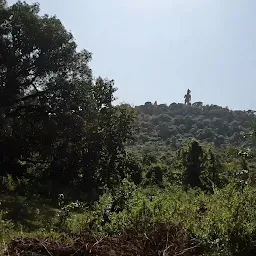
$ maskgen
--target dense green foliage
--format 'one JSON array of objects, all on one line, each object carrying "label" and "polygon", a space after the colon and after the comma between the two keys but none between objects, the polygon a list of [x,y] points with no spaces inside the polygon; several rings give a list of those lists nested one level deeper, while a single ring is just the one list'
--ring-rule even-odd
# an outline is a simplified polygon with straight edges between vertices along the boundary
[{"label": "dense green foliage", "polygon": [[67,32],[57,17],[39,16],[39,6],[19,2],[10,7],[0,9],[1,38],[0,45],[0,113],[1,117],[0,130],[0,164],[1,176],[12,175],[13,179],[23,178],[29,181],[31,186],[33,182],[37,188],[39,183],[43,194],[57,194],[66,189],[73,189],[76,194],[95,197],[100,187],[110,187],[125,176],[124,172],[125,166],[121,167],[125,153],[124,144],[131,134],[134,112],[129,106],[120,106],[114,107],[112,103],[115,90],[113,82],[100,78],[94,79],[88,64],[92,55],[85,50],[78,52],[72,35]]},{"label": "dense green foliage", "polygon": [[254,111],[250,110],[246,111],[235,111],[215,105],[205,105],[201,102],[193,103],[191,107],[180,104],[173,103],[168,106],[163,104],[156,106],[149,102],[144,105],[136,107],[139,111],[141,113],[139,122],[141,130],[138,136],[137,136],[140,143],[147,143],[164,142],[173,149],[179,148],[183,143],[192,138],[195,138],[202,142],[211,143],[218,147],[237,146],[246,146],[255,145],[254,143],[244,140],[243,134],[252,129],[252,123],[256,120]]},{"label": "dense green foliage", "polygon": [[78,51],[73,37],[56,17],[39,16],[39,4],[30,5],[20,2],[8,7],[5,1],[0,1],[0,187],[1,191],[0,234],[1,243],[6,250],[8,239],[20,236],[59,236],[64,234],[71,239],[87,235],[98,237],[105,236],[127,236],[132,231],[145,237],[158,228],[176,226],[188,234],[187,241],[194,240],[204,255],[255,255],[256,224],[255,213],[256,167],[254,141],[255,133],[252,126],[255,119],[254,111],[234,111],[214,105],[203,105],[200,101],[190,106],[179,104],[153,106],[150,102],[134,108],[125,104],[113,106],[115,89],[113,80],[94,78],[89,65],[92,56],[87,50]]}]

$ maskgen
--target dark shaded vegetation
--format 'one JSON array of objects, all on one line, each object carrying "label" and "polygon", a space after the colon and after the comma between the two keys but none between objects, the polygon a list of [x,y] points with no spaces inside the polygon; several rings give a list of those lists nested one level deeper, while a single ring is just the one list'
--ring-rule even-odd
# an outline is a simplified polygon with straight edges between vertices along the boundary
[{"label": "dark shaded vegetation", "polygon": [[68,33],[57,18],[47,16],[39,17],[39,5],[30,5],[20,2],[8,8],[1,8],[0,77],[0,114],[1,118],[0,129],[0,164],[1,176],[9,175],[17,181],[24,182],[19,187],[21,192],[25,193],[24,188],[28,185],[44,196],[54,197],[68,189],[70,196],[79,194],[81,197],[94,200],[99,192],[99,187],[111,187],[123,178],[126,166],[122,166],[125,155],[124,143],[129,139],[134,116],[134,110],[127,106],[112,106],[114,89],[113,81],[100,78],[93,79],[92,72],[88,65],[92,55],[85,50],[78,52],[72,35]]},{"label": "dark shaded vegetation", "polygon": [[153,106],[150,102],[134,108],[126,104],[113,105],[115,89],[113,80],[94,77],[89,65],[92,56],[87,50],[78,51],[73,37],[56,17],[39,16],[39,4],[30,5],[22,1],[8,7],[5,1],[0,0],[0,208],[0,242],[2,254],[11,255],[171,255],[256,255],[256,222],[255,218],[256,208],[256,176],[254,111],[234,111],[214,105],[203,105],[200,101],[189,106],[177,104]]}]

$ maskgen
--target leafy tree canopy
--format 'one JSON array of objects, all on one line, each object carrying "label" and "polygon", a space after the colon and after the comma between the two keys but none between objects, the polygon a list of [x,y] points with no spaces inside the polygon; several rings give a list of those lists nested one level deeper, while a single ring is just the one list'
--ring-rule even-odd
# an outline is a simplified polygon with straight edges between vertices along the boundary
[{"label": "leafy tree canopy", "polygon": [[238,146],[240,147],[256,145],[253,141],[244,139],[244,134],[250,132],[252,124],[256,119],[254,111],[250,110],[246,111],[235,111],[215,105],[205,105],[201,102],[196,102],[190,107],[183,104],[172,103],[168,106],[163,104],[156,106],[149,102],[146,102],[145,105],[137,106],[136,108],[140,113],[140,132],[137,137],[139,144],[160,142],[159,143],[165,142],[174,149],[177,149],[192,138],[195,138],[199,141],[207,143],[211,143],[218,147]]},{"label": "leafy tree canopy", "polygon": [[41,180],[47,188],[45,192],[56,193],[66,187],[75,185],[86,195],[91,194],[101,186],[111,187],[121,177],[125,176],[125,168],[118,168],[121,159],[125,157],[124,143],[131,137],[135,111],[127,105],[113,106],[115,88],[113,81],[101,78],[94,79],[89,64],[92,54],[85,50],[77,51],[77,46],[71,33],[66,30],[60,20],[53,16],[39,16],[40,9],[38,4],[31,5],[20,1],[8,8],[2,0],[0,12],[0,150],[0,175],[10,174],[16,177],[26,177],[37,182]]}]

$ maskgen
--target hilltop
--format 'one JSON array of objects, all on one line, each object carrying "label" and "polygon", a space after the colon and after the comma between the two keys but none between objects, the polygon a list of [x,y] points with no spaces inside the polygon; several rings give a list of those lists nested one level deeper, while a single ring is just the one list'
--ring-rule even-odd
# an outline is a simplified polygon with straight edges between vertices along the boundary
[{"label": "hilltop", "polygon": [[256,118],[255,112],[252,110],[245,111],[239,110],[232,110],[215,105],[205,105],[201,102],[196,102],[189,106],[179,103],[173,103],[169,105],[163,104],[157,105],[147,101],[144,105],[136,106],[136,108],[139,112],[139,132],[137,135],[137,141],[139,144],[160,143],[164,143],[168,145],[173,149],[177,149],[189,139],[194,138],[202,142],[215,144],[214,146],[224,148],[228,146],[243,147],[252,146],[256,144],[251,141],[245,140],[243,134],[250,131]]}]

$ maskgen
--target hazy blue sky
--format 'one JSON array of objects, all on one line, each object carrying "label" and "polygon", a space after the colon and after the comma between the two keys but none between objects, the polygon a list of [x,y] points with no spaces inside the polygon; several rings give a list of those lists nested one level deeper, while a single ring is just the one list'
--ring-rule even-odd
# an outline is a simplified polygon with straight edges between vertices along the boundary
[{"label": "hazy blue sky", "polygon": [[[55,14],[61,19],[67,29],[73,33],[79,48],[85,48],[94,54],[91,66],[95,74],[115,80],[118,91],[116,96],[122,101],[137,105],[149,101],[162,103],[183,102],[183,97],[188,87],[192,92],[192,101],[202,101],[206,104],[216,104],[236,109],[256,109],[256,14],[256,0],[72,0],[40,0],[42,13]],[[11,4],[16,1],[7,1]],[[36,1],[26,1],[32,3]]]}]

